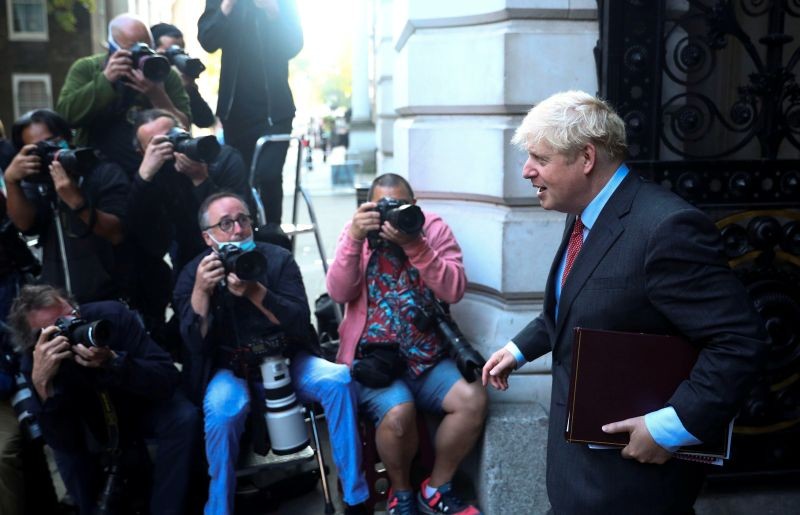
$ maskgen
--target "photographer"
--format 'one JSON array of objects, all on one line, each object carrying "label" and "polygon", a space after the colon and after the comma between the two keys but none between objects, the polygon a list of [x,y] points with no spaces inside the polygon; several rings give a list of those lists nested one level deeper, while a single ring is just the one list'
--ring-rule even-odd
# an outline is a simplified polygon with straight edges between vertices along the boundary
[{"label": "photographer", "polygon": [[136,171],[141,158],[129,144],[134,134],[132,120],[138,110],[158,107],[171,113],[185,126],[189,126],[190,118],[189,100],[179,76],[162,56],[151,56],[153,42],[149,29],[139,18],[130,14],[121,14],[110,21],[108,29],[108,52],[78,59],[70,68],[59,96],[56,109],[72,126],[77,128],[76,141],[79,145],[88,145],[98,149],[106,156],[121,165],[130,178]]},{"label": "photographer", "polygon": [[[71,132],[66,122],[53,111],[41,109],[27,113],[15,122],[12,129],[12,139],[19,152],[6,170],[4,176],[8,194],[8,216],[16,227],[25,234],[38,234],[42,249],[43,281],[63,287],[67,282],[64,269],[64,260],[68,265],[72,293],[80,302],[118,298],[122,291],[122,281],[116,271],[115,246],[122,241],[122,224],[125,214],[128,180],[119,166],[110,162],[96,161],[92,151],[85,151],[65,166],[75,168],[68,171],[58,158],[69,149]],[[63,234],[65,255],[62,256],[58,234],[59,229]],[[55,223],[53,208],[57,210],[60,223]]]},{"label": "photographer", "polygon": [[[236,480],[235,467],[239,452],[239,443],[248,413],[253,410],[255,418],[260,404],[263,412],[264,387],[258,380],[258,368],[241,367],[242,360],[255,354],[256,346],[267,339],[284,338],[288,343],[279,352],[290,360],[291,387],[301,402],[320,402],[325,410],[334,458],[343,487],[343,498],[348,505],[346,513],[365,513],[362,503],[370,496],[361,471],[360,445],[356,425],[355,397],[347,368],[318,358],[318,345],[310,325],[310,312],[299,268],[289,252],[271,244],[254,242],[251,217],[243,199],[228,193],[218,193],[207,198],[200,207],[199,216],[203,239],[209,248],[186,266],[180,274],[175,291],[174,306],[181,319],[181,333],[188,351],[184,373],[191,399],[204,408],[205,442],[211,480],[206,514],[232,513]],[[223,248],[226,252],[232,246],[242,253],[240,259],[248,253],[258,253],[267,261],[252,280],[243,280],[219,258]]]},{"label": "photographer", "polygon": [[[196,83],[197,76],[181,70],[180,66],[176,66],[185,89],[189,97],[192,119],[192,123],[198,127],[205,128],[214,126],[216,119],[212,109],[202,97]],[[169,57],[174,50],[184,51],[185,45],[183,34],[176,26],[165,23],[159,23],[150,27],[154,42],[156,51]],[[206,68],[201,63],[197,65],[200,72]],[[184,53],[180,54],[185,58],[189,57]],[[194,63],[200,63],[195,58]],[[186,59],[187,63],[191,61]]]},{"label": "photographer", "polygon": [[[217,115],[223,124],[225,141],[240,151],[249,171],[256,142],[262,135],[290,134],[296,109],[288,80],[290,60],[300,52],[303,46],[302,29],[294,0],[205,0],[206,7],[198,22],[198,41],[207,52],[222,51]],[[282,172],[289,145],[289,141],[271,143],[265,147],[259,161],[255,179],[264,206],[267,223],[280,223],[282,215]]]},{"label": "photographer", "polygon": [[[405,179],[395,174],[384,174],[373,181],[367,202],[360,206],[341,234],[334,259],[327,276],[328,293],[335,301],[346,304],[345,316],[340,326],[341,343],[337,360],[352,367],[360,409],[366,411],[376,426],[376,447],[392,484],[387,511],[392,514],[424,513],[475,514],[479,511],[458,498],[451,489],[451,480],[459,464],[478,439],[486,414],[487,395],[480,382],[466,382],[454,361],[446,356],[447,347],[433,327],[422,328],[419,323],[420,314],[430,310],[437,298],[453,304],[462,298],[466,284],[461,251],[450,229],[439,216],[426,211],[423,220],[409,222],[400,216],[396,225],[387,220],[387,203],[407,211],[415,202],[411,187]],[[414,499],[409,475],[411,462],[417,450],[416,406],[423,410],[444,415],[435,438],[435,460],[431,477],[422,482],[418,499]]]},{"label": "photographer", "polygon": [[177,247],[171,252],[175,274],[190,260],[205,248],[197,222],[197,210],[201,202],[211,194],[221,191],[229,191],[248,199],[249,193],[246,173],[241,156],[235,149],[226,145],[219,146],[213,136],[195,139],[197,156],[179,152],[175,147],[176,135],[190,141],[180,124],[170,113],[160,110],[149,110],[139,113],[135,121],[136,147],[143,155],[143,160],[133,181],[129,205],[131,215],[129,227],[142,243],[159,243],[151,249],[155,255],[162,256],[167,249],[165,245],[173,238]]},{"label": "photographer", "polygon": [[[154,465],[150,513],[182,514],[193,446],[197,436],[199,416],[197,409],[177,390],[178,372],[167,354],[150,339],[133,313],[118,302],[101,302],[78,305],[64,293],[51,286],[24,286],[12,305],[9,321],[17,347],[23,356],[22,370],[32,385],[37,403],[37,415],[46,443],[53,448],[60,473],[69,492],[82,514],[92,514],[100,492],[112,477],[102,478],[99,460],[91,451],[85,430],[89,428],[95,440],[103,440],[109,452],[106,458],[113,458],[143,438],[154,438],[158,448]],[[94,326],[92,332],[86,331],[86,324],[100,322],[107,327]]]}]

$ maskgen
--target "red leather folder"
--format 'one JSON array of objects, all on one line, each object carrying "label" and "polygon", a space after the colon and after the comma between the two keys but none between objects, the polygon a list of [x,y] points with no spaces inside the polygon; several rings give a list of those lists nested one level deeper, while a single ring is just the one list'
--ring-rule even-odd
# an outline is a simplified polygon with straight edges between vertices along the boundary
[{"label": "red leather folder", "polygon": [[[643,415],[663,408],[680,384],[688,378],[700,351],[681,337],[588,329],[579,327],[574,329],[571,383],[567,405],[566,439],[570,442],[623,448],[629,441],[628,433],[606,434],[601,429],[604,424]],[[728,458],[731,431],[728,427],[728,434],[712,445],[703,444],[681,448],[676,456],[708,461]]]}]

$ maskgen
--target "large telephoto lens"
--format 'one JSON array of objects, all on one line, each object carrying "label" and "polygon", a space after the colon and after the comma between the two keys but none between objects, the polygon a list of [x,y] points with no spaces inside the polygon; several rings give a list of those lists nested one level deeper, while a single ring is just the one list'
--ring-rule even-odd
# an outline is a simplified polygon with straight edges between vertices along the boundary
[{"label": "large telephoto lens", "polygon": [[196,80],[199,76],[206,68],[200,59],[191,57],[181,48],[177,45],[173,45],[166,51],[166,55],[172,63],[172,64],[176,66],[180,72]]},{"label": "large telephoto lens", "polygon": [[163,82],[169,74],[171,66],[169,60],[165,57],[157,53],[146,44],[141,42],[136,44],[130,49],[133,66],[141,71],[148,80],[155,82]]},{"label": "large telephoto lens", "polygon": [[275,454],[284,455],[298,452],[310,444],[302,411],[292,387],[289,371],[285,358],[281,357],[266,357],[261,365],[261,371],[266,400],[266,412],[265,416],[272,449]]}]

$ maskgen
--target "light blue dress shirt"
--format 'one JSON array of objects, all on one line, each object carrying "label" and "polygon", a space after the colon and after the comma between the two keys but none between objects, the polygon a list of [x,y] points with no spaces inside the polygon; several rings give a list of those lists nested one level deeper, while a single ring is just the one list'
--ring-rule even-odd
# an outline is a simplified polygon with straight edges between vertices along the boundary
[{"label": "light blue dress shirt", "polygon": [[[653,439],[662,447],[671,452],[684,445],[692,445],[702,443],[697,438],[686,430],[673,407],[669,406],[645,415],[645,423]],[[629,172],[626,165],[622,164],[615,172],[609,181],[581,213],[580,217],[584,225],[583,237],[584,243],[606,203]],[[559,264],[555,284],[555,297],[556,301],[555,316],[557,320],[561,290],[561,281],[566,262],[566,252],[563,253]],[[509,341],[504,348],[510,352],[517,362],[516,369],[523,365],[526,361],[522,353],[513,341]]]}]

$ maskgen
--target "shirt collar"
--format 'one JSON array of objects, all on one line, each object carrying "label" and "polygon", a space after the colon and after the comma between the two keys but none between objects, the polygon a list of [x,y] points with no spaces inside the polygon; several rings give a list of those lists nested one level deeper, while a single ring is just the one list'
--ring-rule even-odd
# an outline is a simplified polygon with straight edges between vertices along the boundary
[{"label": "shirt collar", "polygon": [[619,185],[629,172],[628,167],[623,163],[618,168],[608,182],[587,206],[580,215],[581,220],[586,228],[586,230],[590,230],[593,226],[607,202]]}]

